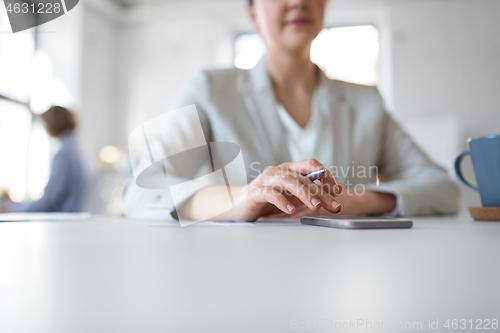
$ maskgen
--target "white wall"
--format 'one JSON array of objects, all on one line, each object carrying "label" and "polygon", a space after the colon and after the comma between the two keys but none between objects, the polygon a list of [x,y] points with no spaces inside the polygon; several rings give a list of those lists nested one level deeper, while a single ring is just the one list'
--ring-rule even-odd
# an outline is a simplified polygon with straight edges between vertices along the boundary
[{"label": "white wall", "polygon": [[122,48],[121,69],[126,79],[122,81],[122,94],[126,99],[123,104],[127,117],[127,130],[131,131],[145,121],[172,108],[188,79],[201,68],[212,67],[225,67],[232,66],[233,56],[233,44],[236,32],[249,30],[249,23],[245,14],[245,8],[240,1],[202,1],[168,2],[162,5],[148,6],[129,12],[127,19],[128,24],[122,31]]},{"label": "white wall", "polygon": [[120,26],[119,19],[94,2],[83,2],[81,6],[85,8],[84,21],[84,30],[82,62],[82,100],[81,113],[82,137],[95,152],[104,145],[122,145],[123,143],[125,121],[118,103],[121,97],[119,90],[120,75],[121,71],[118,66],[120,56],[119,47]]},{"label": "white wall", "polygon": [[395,109],[402,115],[417,115],[452,113],[458,115],[465,125],[463,140],[467,137],[498,133],[500,128],[500,41],[498,34],[500,23],[498,16],[500,12],[500,1],[494,0],[419,0],[417,1],[394,1],[391,7],[394,42],[393,47]]},{"label": "white wall", "polygon": [[84,11],[83,6],[79,5],[66,14],[52,21],[46,23],[38,27],[38,46],[46,52],[50,59],[53,67],[54,77],[61,80],[67,88],[72,98],[72,107],[78,109],[81,105],[81,67],[83,47],[83,32],[84,26],[83,21]]}]

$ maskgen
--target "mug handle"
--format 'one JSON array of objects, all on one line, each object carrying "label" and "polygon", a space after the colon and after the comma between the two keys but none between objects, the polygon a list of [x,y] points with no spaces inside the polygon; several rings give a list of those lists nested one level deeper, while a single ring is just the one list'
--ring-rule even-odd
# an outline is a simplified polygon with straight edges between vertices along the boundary
[{"label": "mug handle", "polygon": [[478,191],[478,188],[467,181],[463,175],[461,169],[460,170],[461,163],[463,159],[466,155],[470,155],[470,151],[465,151],[458,155],[455,161],[454,166],[455,172],[460,181],[467,186],[472,189]]}]

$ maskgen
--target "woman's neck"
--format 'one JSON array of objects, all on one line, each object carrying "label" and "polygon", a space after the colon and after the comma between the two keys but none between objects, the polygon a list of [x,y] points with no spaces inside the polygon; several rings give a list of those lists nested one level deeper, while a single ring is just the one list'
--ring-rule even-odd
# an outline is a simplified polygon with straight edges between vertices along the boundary
[{"label": "woman's neck", "polygon": [[280,50],[269,49],[266,58],[266,63],[269,75],[274,85],[276,90],[300,90],[313,91],[316,80],[316,73],[315,66],[310,59],[310,47],[300,52],[291,52]]},{"label": "woman's neck", "polygon": [[269,50],[266,59],[267,68],[272,82],[277,102],[281,104],[300,127],[304,128],[309,121],[311,114],[311,102],[316,83],[316,74],[315,66],[310,60],[310,48],[301,52],[279,52],[273,49]]}]

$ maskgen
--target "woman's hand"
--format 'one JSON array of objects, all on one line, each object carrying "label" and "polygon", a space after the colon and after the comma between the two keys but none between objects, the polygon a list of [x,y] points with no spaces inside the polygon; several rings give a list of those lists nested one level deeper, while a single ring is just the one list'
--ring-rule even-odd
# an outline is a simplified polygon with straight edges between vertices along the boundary
[{"label": "woman's hand", "polygon": [[317,185],[306,177],[308,173],[326,168],[315,159],[292,163],[285,163],[278,166],[272,166],[267,169],[247,186],[247,191],[243,190],[242,195],[246,195],[242,202],[236,206],[233,212],[233,220],[242,221],[253,221],[263,216],[275,214],[282,212],[292,216],[298,209],[311,212],[323,209],[332,213],[339,213],[343,207],[335,197],[343,191],[343,186],[337,182],[329,170]]},{"label": "woman's hand", "polygon": [[[231,188],[235,202],[240,202],[233,209],[211,218],[212,220],[231,221],[254,221],[263,216],[290,216],[296,218],[308,215],[319,215],[338,214],[342,209],[342,214],[351,214],[356,215],[367,214],[377,215],[391,212],[396,206],[396,197],[391,194],[380,193],[366,190],[361,194],[345,190],[345,186],[337,182],[329,170],[318,184],[311,181],[306,177],[308,173],[326,168],[316,160],[305,160],[300,162],[290,163],[270,167],[244,188]],[[182,216],[197,220],[202,220],[206,213],[212,211],[217,212],[218,202],[222,202],[227,196],[227,187],[223,186],[206,187],[197,193],[180,209]],[[197,215],[202,211],[204,215]]]},{"label": "woman's hand", "polygon": [[342,206],[335,197],[343,191],[343,186],[337,182],[329,170],[317,184],[311,181],[306,177],[307,173],[327,168],[315,160],[305,160],[300,162],[282,164],[278,166],[271,166],[249,184],[244,187],[231,189],[234,201],[239,203],[232,209],[216,216],[218,209],[218,203],[224,202],[224,198],[227,198],[227,186],[214,186],[205,188],[199,191],[188,200],[178,212],[181,216],[195,220],[203,220],[205,215],[213,216],[211,220],[228,221],[254,221],[261,217],[282,212],[288,215],[294,214],[300,207],[305,207],[310,213],[322,209],[332,213],[339,213]]},{"label": "woman's hand", "polygon": [[[342,210],[339,214],[346,215],[378,215],[392,212],[396,207],[397,201],[395,196],[391,194],[377,192],[366,190],[360,193],[348,190],[344,190],[340,195],[336,196],[336,200],[342,203]],[[316,216],[323,215],[325,216],[332,215],[329,211],[322,209],[315,211],[311,211],[305,207],[301,207],[295,211],[292,215],[280,213],[268,216],[272,218],[288,217],[295,218],[300,218],[304,216]]]}]

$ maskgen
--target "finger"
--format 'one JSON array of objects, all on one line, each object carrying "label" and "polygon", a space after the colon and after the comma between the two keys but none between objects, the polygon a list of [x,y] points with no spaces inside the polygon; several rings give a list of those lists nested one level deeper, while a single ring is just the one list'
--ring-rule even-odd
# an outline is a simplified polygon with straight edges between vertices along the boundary
[{"label": "finger", "polygon": [[309,190],[309,186],[303,184],[299,178],[303,176],[291,173],[281,175],[271,177],[267,177],[265,186],[274,188],[276,190],[281,193],[289,193],[296,197],[306,205],[310,209],[314,210],[318,210],[321,206],[321,202],[320,198],[316,195],[311,194]]},{"label": "finger", "polygon": [[300,174],[294,174],[298,181],[299,181],[308,188],[308,192],[311,196],[315,196],[319,199],[321,203],[321,207],[322,207],[331,212],[336,213],[340,212],[342,206],[340,202],[325,188],[324,184],[318,184],[312,181],[308,178]]},{"label": "finger", "polygon": [[296,209],[284,195],[278,191],[271,187],[268,187],[263,189],[263,197],[266,201],[275,206],[282,211],[287,214],[292,214],[294,213]]},{"label": "finger", "polygon": [[326,183],[323,183],[320,179],[320,182],[325,190],[333,195],[337,196],[345,192],[345,185],[341,183],[337,182],[336,181],[336,185],[332,188],[330,184]]},{"label": "finger", "polygon": [[[325,192],[323,188],[318,186],[304,175],[294,170],[293,165],[297,166],[297,163],[286,163],[280,166],[274,166],[270,167],[265,171],[267,172],[265,186],[272,186],[279,191],[283,193],[283,187],[307,205],[309,209],[316,210],[323,206],[328,210],[334,213],[341,211],[341,204],[330,195],[330,190]],[[312,163],[319,167],[323,166],[313,159]]]},{"label": "finger", "polygon": [[329,169],[325,167],[322,163],[315,159],[309,159],[298,162],[293,163],[289,163],[283,164],[291,170],[305,176],[309,173],[323,169],[327,170],[325,175],[321,178],[321,182],[327,191],[332,194],[338,195],[342,192],[342,188],[336,180],[334,176]]},{"label": "finger", "polygon": [[309,191],[312,195],[316,195],[320,200],[322,204],[321,207],[333,213],[337,213],[341,211],[342,207],[341,203],[330,193],[324,188],[321,184],[319,185],[308,180],[312,184],[309,184]]}]

